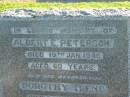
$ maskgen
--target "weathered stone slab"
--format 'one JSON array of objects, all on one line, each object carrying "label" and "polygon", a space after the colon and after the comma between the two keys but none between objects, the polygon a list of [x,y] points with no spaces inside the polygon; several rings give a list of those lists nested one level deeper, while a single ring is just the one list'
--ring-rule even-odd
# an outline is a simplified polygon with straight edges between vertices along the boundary
[{"label": "weathered stone slab", "polygon": [[4,93],[3,92],[4,97],[128,97],[128,19],[124,17],[57,17],[45,17],[47,18],[25,19],[10,19],[0,20],[0,70],[0,80],[2,80],[3,87]]}]

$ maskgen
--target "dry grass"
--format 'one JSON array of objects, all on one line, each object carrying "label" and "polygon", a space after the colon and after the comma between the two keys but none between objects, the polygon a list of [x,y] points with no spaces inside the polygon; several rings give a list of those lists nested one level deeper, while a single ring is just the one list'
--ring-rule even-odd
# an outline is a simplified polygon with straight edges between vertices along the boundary
[{"label": "dry grass", "polygon": [[23,8],[28,7],[34,8],[32,7],[44,8],[48,8],[52,7],[50,8],[55,7],[67,7],[71,8],[69,7],[78,8],[95,8],[110,7],[129,7],[130,9],[130,2],[125,1],[127,2],[88,2],[74,3],[61,3],[55,2],[51,3],[47,2],[42,3],[30,2],[23,3],[21,2],[22,3],[18,2],[11,2],[7,1],[9,2],[1,2],[0,5],[0,10],[3,10],[11,8],[21,8],[25,7]]}]

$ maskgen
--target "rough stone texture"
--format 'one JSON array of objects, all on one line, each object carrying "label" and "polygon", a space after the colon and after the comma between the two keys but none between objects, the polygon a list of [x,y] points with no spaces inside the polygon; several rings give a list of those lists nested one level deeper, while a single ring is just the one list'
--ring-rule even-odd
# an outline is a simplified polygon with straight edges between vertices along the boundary
[{"label": "rough stone texture", "polygon": [[[128,32],[129,25],[127,25],[127,18],[123,18],[129,16],[130,16],[130,9],[126,8],[121,8],[97,9],[73,9],[65,8],[35,9],[27,8],[25,9],[13,9],[2,12],[1,11],[0,26],[0,80],[2,80],[4,89],[4,93],[0,95],[4,95],[4,97],[128,97],[128,61],[128,54],[130,51],[128,51]],[[62,65],[71,64],[75,63],[84,66],[81,64],[97,64],[99,67],[99,71],[95,72],[89,72],[81,68],[82,72],[75,68],[75,72],[67,67],[67,71],[61,68],[57,69],[53,68],[60,63]],[[86,45],[86,47],[78,45],[80,47],[74,45],[75,43],[72,44],[73,47],[71,47],[71,40],[79,40],[77,41],[87,40],[91,41],[96,40],[98,45],[98,41],[101,40],[105,41],[107,39],[112,41],[105,43],[109,47],[104,46],[100,46],[94,47],[93,43]],[[46,69],[42,68],[32,69],[29,64],[34,62],[39,63],[43,66],[44,62],[53,67]],[[82,52],[93,52],[93,56],[99,59],[89,59],[89,53],[88,54],[88,58],[84,59],[84,57],[82,57]],[[67,59],[65,56],[67,51],[71,55],[73,51],[73,56]],[[67,41],[65,46],[58,45],[63,42],[57,42],[57,41]],[[45,53],[49,55],[56,54],[54,57],[50,56],[41,56]],[[43,45],[45,40],[49,41],[50,45]],[[81,54],[77,59],[75,56],[79,51]],[[62,84],[68,89],[59,88]],[[99,90],[95,94],[95,87]],[[52,17],[58,17],[57,21]],[[59,91],[55,93],[55,89],[59,89]],[[51,86],[52,88],[43,87],[44,85],[49,87]],[[90,89],[86,88],[88,83]],[[59,86],[53,89],[54,85]],[[94,52],[98,52],[100,54],[94,54]],[[43,19],[38,19],[39,17],[43,17]],[[59,57],[60,54],[64,56]],[[58,18],[62,16],[64,18]],[[22,17],[24,19],[18,19]],[[80,87],[82,90],[80,93]],[[72,83],[77,83],[75,85]],[[56,43],[56,46],[53,45]]]},{"label": "rough stone texture", "polygon": [[17,9],[13,9],[7,10],[3,12],[0,13],[0,17],[34,17],[32,18],[36,17],[40,17],[53,16],[61,16],[66,17],[71,16],[69,17],[84,16],[93,16],[97,17],[102,16],[130,16],[130,8],[82,8],[78,9],[74,8],[52,8],[46,9],[48,8],[44,9],[46,8],[19,8]]}]

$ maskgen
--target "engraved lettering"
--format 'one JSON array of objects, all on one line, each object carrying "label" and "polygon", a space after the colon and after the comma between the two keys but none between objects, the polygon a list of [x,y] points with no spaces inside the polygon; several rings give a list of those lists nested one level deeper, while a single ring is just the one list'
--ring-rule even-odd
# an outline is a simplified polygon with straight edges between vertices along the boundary
[{"label": "engraved lettering", "polygon": [[75,83],[77,84],[71,83],[73,84],[69,83],[63,83],[47,82],[38,82],[28,81],[24,81],[19,84],[19,88],[22,90],[34,91],[38,91],[51,92],[59,92],[70,93],[74,93],[89,94],[106,94],[108,91],[108,87],[106,85],[100,84],[79,84]]},{"label": "engraved lettering", "polygon": [[103,53],[99,52],[53,52],[39,51],[26,51],[25,53],[25,57],[28,58],[47,58],[56,59],[54,58],[59,59],[79,59],[94,60],[99,60],[103,59]]},{"label": "engraved lettering", "polygon": [[80,34],[78,33],[83,34],[102,34],[100,35],[104,34],[108,35],[115,34],[117,33],[117,29],[115,27],[105,26],[94,27],[96,26],[89,27],[91,26],[84,27],[84,26],[83,24],[81,28],[81,25],[77,27],[48,27],[44,28],[42,27],[38,27],[39,31],[35,31],[35,30],[34,28],[34,32],[33,32],[31,27],[12,27],[11,29],[11,33],[14,34]]},{"label": "engraved lettering", "polygon": [[12,42],[12,46],[15,47],[51,47],[66,48],[113,48],[114,46],[114,40],[112,39],[83,39],[85,40],[81,39],[63,39],[65,40],[61,39],[50,39],[46,40],[35,38],[13,38]]},{"label": "engraved lettering", "polygon": [[45,95],[34,95],[31,94],[26,96],[27,97],[73,97],[71,96],[57,96]]},{"label": "engraved lettering", "polygon": [[98,71],[98,65],[96,64],[88,64],[74,63],[45,63],[35,62],[32,62],[28,63],[28,68],[34,70],[43,70],[41,69],[46,70],[67,70],[76,71],[74,70],[79,71]]}]

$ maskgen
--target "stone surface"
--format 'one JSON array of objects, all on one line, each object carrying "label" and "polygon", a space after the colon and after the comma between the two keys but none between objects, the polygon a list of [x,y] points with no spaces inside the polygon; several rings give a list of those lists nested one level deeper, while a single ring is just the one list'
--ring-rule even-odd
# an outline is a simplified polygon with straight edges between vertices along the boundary
[{"label": "stone surface", "polygon": [[92,16],[96,17],[103,16],[130,16],[130,8],[83,8],[77,9],[79,8],[75,9],[77,8],[51,8],[47,9],[43,8],[45,9],[41,8],[18,8],[20,9],[16,8],[18,9],[11,9],[0,13],[0,17],[10,17],[8,18],[17,17],[22,17],[20,18],[26,17],[30,17],[34,18],[39,17],[45,17],[54,16],[69,17],[77,17]]},{"label": "stone surface", "polygon": [[[108,16],[103,17],[98,14],[95,18],[94,15],[90,15],[86,14],[78,16],[76,11],[75,15],[69,16],[74,13],[70,11],[65,15],[53,12],[53,8],[47,10],[52,10],[52,12],[46,11],[54,14],[49,15],[43,12],[40,19],[38,15],[34,14],[35,18],[27,14],[30,12],[35,14],[35,9],[31,10],[25,14],[25,11],[12,15],[14,11],[10,11],[11,13],[7,15],[8,11],[2,13],[0,20],[0,80],[2,80],[3,87],[4,93],[4,97],[128,97],[128,40],[129,22],[127,17],[118,15]],[[19,8],[17,11],[22,11]],[[24,16],[22,18],[20,14]],[[15,9],[14,13],[16,13]]]}]

